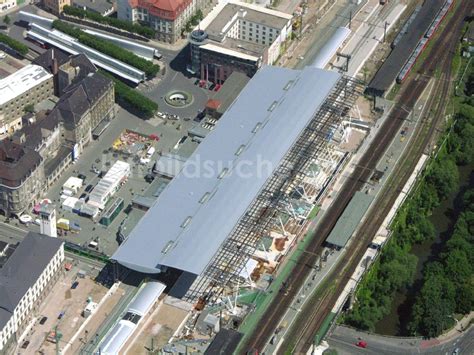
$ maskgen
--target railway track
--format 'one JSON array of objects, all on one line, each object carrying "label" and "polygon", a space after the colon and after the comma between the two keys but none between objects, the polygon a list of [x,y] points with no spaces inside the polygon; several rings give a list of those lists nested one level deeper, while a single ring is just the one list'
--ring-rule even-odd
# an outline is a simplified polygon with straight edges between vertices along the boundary
[{"label": "railway track", "polygon": [[[436,104],[435,99],[449,96],[451,72],[451,54],[454,49],[454,45],[450,45],[443,55],[441,60],[443,77],[439,79],[440,84],[432,96],[428,107],[434,108],[434,113],[429,115],[427,120],[420,123],[416,131],[411,144],[407,149],[402,158],[403,164],[390,179],[386,189],[382,191],[380,201],[366,219],[365,223],[361,227],[361,231],[354,237],[358,241],[353,251],[347,253],[348,258],[341,263],[346,266],[335,276],[335,280],[341,280],[332,294],[326,294],[323,300],[313,305],[311,309],[322,309],[327,311],[318,316],[314,315],[306,322],[302,322],[303,326],[296,330],[296,334],[300,334],[293,350],[294,354],[306,353],[313,343],[314,335],[318,330],[334,305],[361,259],[368,245],[376,233],[414,169],[419,159],[435,135],[435,130],[439,122],[444,116],[447,101],[439,100]],[[282,349],[287,349],[285,341],[282,345]],[[455,40],[451,44],[456,44]]]},{"label": "railway track", "polygon": [[[444,95],[448,94],[452,52],[463,21],[463,16],[471,5],[464,1],[437,38],[431,53],[432,58],[415,78],[409,78],[400,94],[399,100],[373,140],[366,154],[362,157],[357,166],[314,232],[313,240],[308,247],[286,282],[288,286],[286,292],[276,297],[262,317],[256,331],[243,348],[244,350],[255,349],[261,351],[273,333],[281,318],[302,285],[315,262],[325,240],[356,191],[360,190],[373,172],[379,160],[384,154],[386,149],[401,128],[410,111],[434,74],[437,67],[441,64],[443,73],[447,74],[447,79],[443,83],[440,94]],[[293,335],[288,336],[280,348],[284,352],[291,341],[298,340],[292,353],[303,353],[312,345],[314,335],[335,303],[346,282],[352,273],[370,241],[396,198],[396,192],[401,190],[418,160],[425,148],[434,132],[435,122],[422,124],[423,132],[419,132],[407,154],[411,154],[403,163],[405,168],[392,175],[391,188],[385,191],[380,200],[385,201],[383,206],[371,209],[374,213],[360,229],[359,238],[349,246],[344,258],[332,272],[336,285],[333,292],[328,292],[314,302],[309,302],[308,310],[318,310],[318,312],[307,313],[303,311],[304,319],[295,321]],[[441,99],[436,108],[438,112],[444,110],[445,102]],[[439,120],[439,114],[433,116],[433,120]]]}]

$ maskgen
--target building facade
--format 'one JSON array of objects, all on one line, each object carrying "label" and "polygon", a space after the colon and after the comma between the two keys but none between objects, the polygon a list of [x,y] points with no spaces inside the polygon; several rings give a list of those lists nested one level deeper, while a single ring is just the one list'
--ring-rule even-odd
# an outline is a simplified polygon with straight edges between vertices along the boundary
[{"label": "building facade", "polygon": [[82,152],[84,148],[92,139],[92,130],[105,120],[112,120],[115,116],[115,99],[113,82],[100,74],[92,63],[83,55],[65,57],[55,52],[48,51],[36,59],[36,63],[41,64],[44,69],[50,71],[54,80],[55,91],[60,92],[60,99],[52,110],[37,112],[27,119],[23,119],[23,127],[9,138],[0,141],[0,212],[6,215],[20,215],[34,206],[43,196],[47,189]]},{"label": "building facade", "polygon": [[44,162],[39,153],[23,144],[18,144],[13,142],[9,139],[4,139],[0,144],[0,212],[6,215],[19,215],[24,211],[30,207],[32,208],[34,204],[39,198],[44,190],[45,186]]},{"label": "building facade", "polygon": [[53,76],[40,66],[32,64],[24,67],[0,81],[0,139],[6,137],[22,127],[22,117],[25,113],[25,109],[29,106],[33,106],[53,95]]},{"label": "building facade", "polygon": [[252,77],[263,64],[270,65],[274,64],[282,52],[285,44],[291,35],[292,27],[292,15],[245,3],[232,1],[220,4],[200,23],[200,29],[192,32],[190,38],[191,64],[189,70],[200,75],[201,79],[217,83],[221,83],[227,79],[233,71],[238,71]]},{"label": "building facade", "polygon": [[64,245],[61,240],[36,233],[30,231],[16,248],[0,270],[0,352],[8,353],[8,349],[15,345],[29,322],[34,317],[42,299],[46,296],[48,291],[52,288],[60,274],[60,270],[64,259]]},{"label": "building facade", "polygon": [[148,25],[156,31],[156,39],[169,43],[174,43],[180,38],[182,30],[198,9],[201,9],[206,0],[117,0],[117,14],[119,19],[142,23]]},{"label": "building facade", "polygon": [[7,10],[14,8],[17,4],[17,0],[0,0],[0,13]]},{"label": "building facade", "polygon": [[60,15],[62,12],[65,5],[70,6],[71,4],[71,0],[43,0],[43,5],[46,9],[51,11],[52,13],[56,15]]}]

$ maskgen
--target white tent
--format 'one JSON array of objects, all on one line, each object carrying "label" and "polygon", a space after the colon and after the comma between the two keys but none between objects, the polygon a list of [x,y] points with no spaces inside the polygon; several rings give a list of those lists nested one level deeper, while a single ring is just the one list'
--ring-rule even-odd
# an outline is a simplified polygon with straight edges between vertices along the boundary
[{"label": "white tent", "polygon": [[72,212],[75,207],[77,202],[78,202],[78,199],[74,197],[69,197],[65,199],[62,204],[62,208],[67,211]]},{"label": "white tent", "polygon": [[126,180],[130,173],[130,165],[127,163],[119,160],[112,166],[106,174],[99,182],[92,191],[88,202],[90,205],[98,207],[100,209],[104,209],[107,202],[110,197],[118,190],[122,183]]},{"label": "white tent", "polygon": [[73,177],[69,177],[67,181],[63,184],[63,189],[66,190],[70,190],[74,192],[75,193],[77,193],[80,188],[81,188],[83,184],[83,180],[79,178],[75,177],[71,176]]}]

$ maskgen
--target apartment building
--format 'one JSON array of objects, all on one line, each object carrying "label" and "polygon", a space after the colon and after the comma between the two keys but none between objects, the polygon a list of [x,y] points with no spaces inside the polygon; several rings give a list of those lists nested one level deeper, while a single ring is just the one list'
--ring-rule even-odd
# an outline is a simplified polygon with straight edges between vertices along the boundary
[{"label": "apartment building", "polygon": [[61,240],[33,232],[29,232],[23,240],[16,246],[9,246],[14,250],[9,252],[0,265],[0,352],[8,353],[13,347],[21,336],[30,320],[35,316],[41,302],[48,292],[54,285],[60,274],[60,270],[64,259],[64,245]]},{"label": "apartment building", "polygon": [[231,1],[226,3],[222,3],[217,6],[211,12],[199,25],[200,29],[192,32],[190,36],[191,63],[190,71],[199,74],[201,79],[221,83],[227,79],[234,70],[244,73],[250,77],[264,64],[269,65],[274,64],[282,52],[285,42],[289,39],[292,29],[292,15],[254,5],[236,1]]},{"label": "apartment building", "polygon": [[156,39],[163,42],[174,43],[180,38],[182,30],[186,24],[196,12],[199,9],[204,5],[205,0],[117,0],[117,15],[119,19],[143,23],[153,28],[156,32]]},{"label": "apartment building", "polygon": [[53,75],[40,66],[32,64],[24,67],[12,74],[0,80],[0,139],[6,137],[22,127],[22,117],[25,113],[25,108],[32,105],[33,106],[53,95]]}]

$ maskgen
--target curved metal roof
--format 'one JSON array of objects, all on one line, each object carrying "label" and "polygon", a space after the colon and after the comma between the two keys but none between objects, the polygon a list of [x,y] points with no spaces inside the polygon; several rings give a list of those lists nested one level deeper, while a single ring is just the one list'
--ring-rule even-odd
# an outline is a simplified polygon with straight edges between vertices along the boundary
[{"label": "curved metal roof", "polygon": [[129,306],[128,311],[136,314],[142,316],[146,315],[152,306],[157,300],[160,295],[161,295],[167,286],[162,283],[158,282],[148,282],[145,286],[139,293]]},{"label": "curved metal roof", "polygon": [[339,73],[308,67],[301,71],[284,68],[265,66],[257,72],[223,116],[216,127],[206,138],[187,161],[180,172],[163,191],[155,203],[112,257],[123,265],[140,272],[159,273],[161,265],[183,270],[197,275],[201,274],[238,223],[294,143],[323,103],[340,77]]},{"label": "curved metal roof", "polygon": [[324,69],[331,59],[336,53],[339,48],[350,34],[351,30],[345,27],[339,27],[329,41],[322,47],[313,61],[312,66],[319,68]]}]

